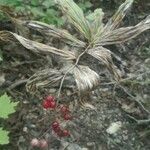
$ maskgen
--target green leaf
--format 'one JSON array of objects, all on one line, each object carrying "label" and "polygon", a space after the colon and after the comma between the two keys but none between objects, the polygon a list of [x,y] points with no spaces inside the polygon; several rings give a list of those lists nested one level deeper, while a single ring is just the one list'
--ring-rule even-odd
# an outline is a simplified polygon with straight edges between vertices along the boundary
[{"label": "green leaf", "polygon": [[0,129],[0,144],[2,145],[10,143],[9,142],[9,135],[8,137],[9,131],[3,130],[1,127]]},{"label": "green leaf", "polygon": [[35,17],[44,17],[45,15],[45,14],[42,9],[41,9],[37,7],[32,7],[30,10],[33,14]]},{"label": "green leaf", "polygon": [[56,0],[58,5],[59,5],[64,14],[66,15],[70,22],[71,23],[79,30],[82,35],[83,33],[83,36],[89,40],[91,39],[91,33],[89,25],[85,17],[84,16],[82,9],[72,0]]},{"label": "green leaf", "polygon": [[85,11],[93,6],[91,2],[87,1],[86,2],[82,2],[78,3],[79,7],[84,11]]},{"label": "green leaf", "polygon": [[36,6],[40,5],[39,4],[39,0],[31,0],[31,5]]},{"label": "green leaf", "polygon": [[53,9],[47,9],[46,11],[47,17],[51,17],[52,15],[53,18],[58,16],[58,11],[57,11]]},{"label": "green leaf", "polygon": [[55,4],[54,0],[46,0],[41,4],[47,8],[49,8],[53,6],[55,6]]},{"label": "green leaf", "polygon": [[15,111],[14,107],[17,106],[18,102],[11,102],[11,101],[10,97],[6,94],[5,94],[1,96],[0,99],[0,117],[6,119],[4,118],[8,118],[8,114],[9,115],[15,112],[16,110]]},{"label": "green leaf", "polygon": [[0,5],[5,5],[18,6],[20,5],[22,0],[0,0]]},{"label": "green leaf", "polygon": [[92,37],[93,40],[100,36],[101,33],[104,25],[102,21],[103,19],[104,14],[102,10],[103,9],[97,9],[92,13],[90,14],[86,17],[90,25]]}]

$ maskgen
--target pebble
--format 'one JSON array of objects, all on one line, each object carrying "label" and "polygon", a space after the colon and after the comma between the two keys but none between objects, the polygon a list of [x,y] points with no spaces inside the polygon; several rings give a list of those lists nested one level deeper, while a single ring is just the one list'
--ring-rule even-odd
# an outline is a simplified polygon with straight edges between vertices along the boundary
[{"label": "pebble", "polygon": [[122,125],[121,121],[117,121],[119,122],[114,122],[110,124],[111,125],[107,128],[106,132],[110,134],[115,134],[117,131],[118,133],[118,131],[122,126]]},{"label": "pebble", "polygon": [[48,91],[51,93],[55,93],[56,91],[56,89],[52,88]]},{"label": "pebble", "polygon": [[28,133],[28,129],[29,128],[25,127],[23,128],[23,132],[24,132]]}]

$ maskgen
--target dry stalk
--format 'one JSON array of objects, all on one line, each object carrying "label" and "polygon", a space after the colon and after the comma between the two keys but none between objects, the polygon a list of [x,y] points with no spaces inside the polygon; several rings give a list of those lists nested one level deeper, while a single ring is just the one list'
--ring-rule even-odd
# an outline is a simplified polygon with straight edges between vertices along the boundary
[{"label": "dry stalk", "polygon": [[77,66],[80,59],[88,50],[90,48],[91,44],[89,44],[85,50],[77,57],[75,64],[68,69],[68,72],[67,70],[63,77],[61,81],[60,86],[58,92],[58,97],[60,97],[61,90],[63,85],[63,83],[65,79],[65,78],[70,71],[71,71]]}]

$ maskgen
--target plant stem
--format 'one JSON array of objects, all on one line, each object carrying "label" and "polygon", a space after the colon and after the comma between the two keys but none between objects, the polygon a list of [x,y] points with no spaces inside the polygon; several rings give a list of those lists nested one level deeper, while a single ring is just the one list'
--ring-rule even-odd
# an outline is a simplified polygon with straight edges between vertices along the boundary
[{"label": "plant stem", "polygon": [[85,50],[77,57],[75,64],[68,69],[68,71],[66,71],[61,81],[60,86],[58,92],[58,99],[60,96],[61,91],[63,84],[63,83],[68,73],[72,70],[77,66],[80,59],[87,51],[91,45],[90,43]]}]

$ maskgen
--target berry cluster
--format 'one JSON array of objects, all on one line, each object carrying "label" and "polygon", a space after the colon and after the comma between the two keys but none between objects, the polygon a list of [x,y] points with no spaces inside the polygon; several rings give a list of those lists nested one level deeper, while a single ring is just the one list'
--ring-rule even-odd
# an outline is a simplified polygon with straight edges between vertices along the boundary
[{"label": "berry cluster", "polygon": [[[60,114],[61,118],[63,118],[63,120],[71,120],[72,118],[71,114],[70,116],[70,111],[68,107],[64,105],[57,106],[56,104],[55,97],[48,95],[50,96],[45,97],[43,101],[42,105],[44,109],[49,109],[54,110]],[[51,126],[53,131],[55,132],[57,136],[62,137],[66,137],[70,135],[70,132],[68,130],[64,129],[62,129],[59,122],[58,121],[54,121]]]},{"label": "berry cluster", "polygon": [[[55,102],[55,98],[56,97],[48,95],[50,96],[45,97],[42,103],[42,105],[44,109],[53,111],[55,117],[56,116],[57,116],[57,121],[56,118],[55,119],[56,121],[52,122],[51,127],[52,131],[59,137],[61,138],[64,137],[69,137],[70,135],[70,131],[66,129],[63,128],[65,127],[62,127],[60,122],[63,120],[66,121],[68,121],[72,119],[72,116],[70,112],[69,107],[68,107],[65,105],[57,105],[56,100]],[[36,147],[44,149],[48,147],[48,143],[47,141],[43,139],[44,140],[40,140],[36,138],[33,138],[31,141],[31,145],[32,147]]]},{"label": "berry cluster", "polygon": [[54,132],[55,132],[57,136],[62,137],[66,137],[70,135],[69,131],[65,129],[62,130],[59,123],[56,121],[52,123],[52,128]]}]

